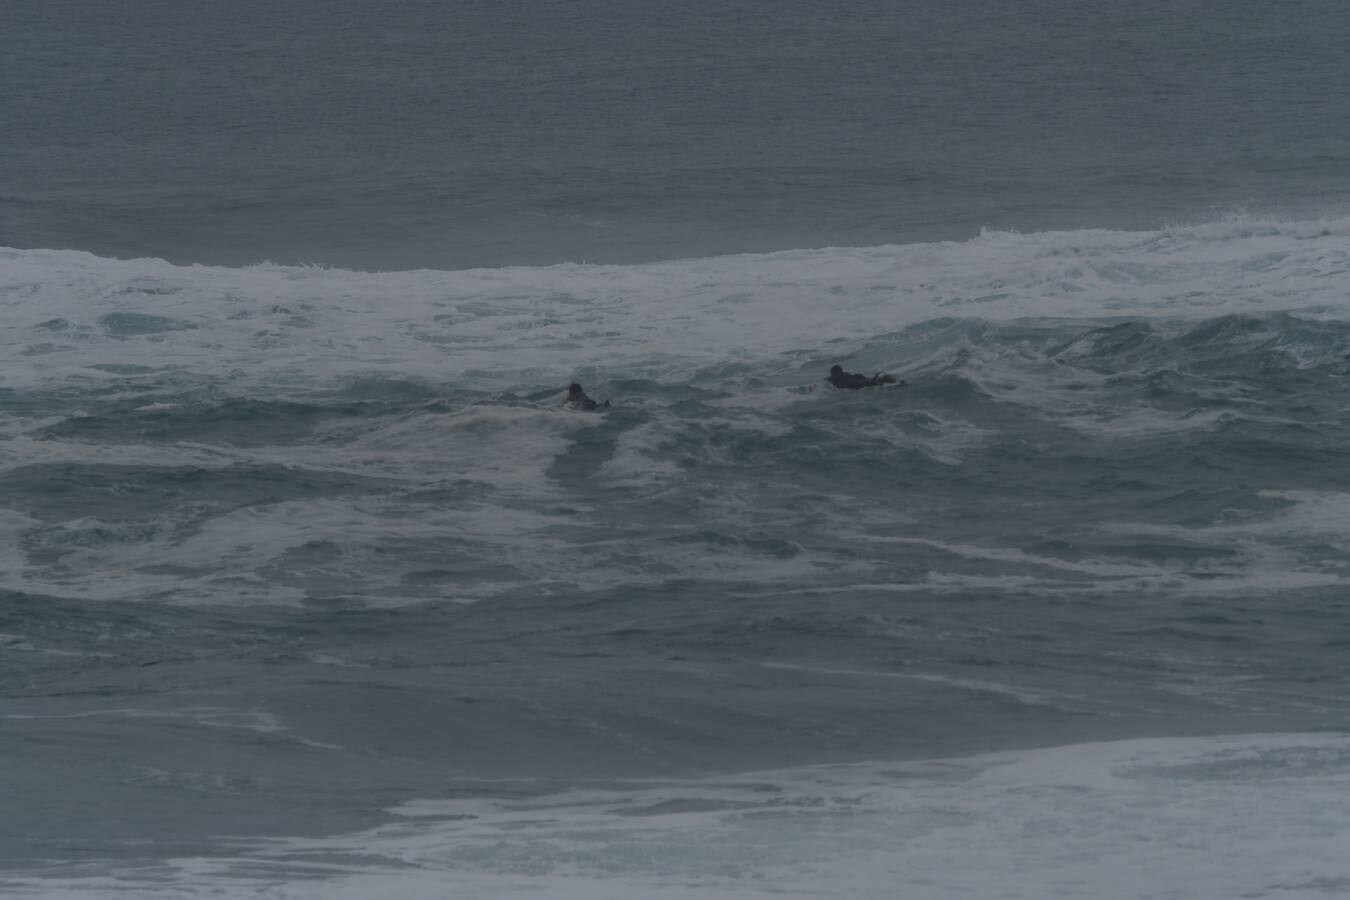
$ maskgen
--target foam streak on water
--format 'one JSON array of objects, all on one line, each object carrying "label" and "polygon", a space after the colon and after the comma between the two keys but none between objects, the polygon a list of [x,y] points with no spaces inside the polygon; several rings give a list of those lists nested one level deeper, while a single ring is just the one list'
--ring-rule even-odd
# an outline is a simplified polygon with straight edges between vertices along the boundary
[{"label": "foam streak on water", "polygon": [[[421,801],[395,809],[395,822],[370,831],[321,839],[250,842],[233,859],[182,858],[131,871],[97,873],[97,866],[75,867],[53,878],[0,879],[16,897],[166,896],[361,897],[383,894],[411,898],[461,897],[658,898],[744,897],[803,898],[1033,898],[1186,896],[1192,898],[1337,896],[1350,885],[1344,850],[1347,809],[1337,796],[1346,789],[1350,748],[1342,736],[1264,735],[1205,740],[1129,741],[975,758],[762,772],[699,781],[618,783],[526,799]],[[155,884],[127,890],[127,881]]]}]

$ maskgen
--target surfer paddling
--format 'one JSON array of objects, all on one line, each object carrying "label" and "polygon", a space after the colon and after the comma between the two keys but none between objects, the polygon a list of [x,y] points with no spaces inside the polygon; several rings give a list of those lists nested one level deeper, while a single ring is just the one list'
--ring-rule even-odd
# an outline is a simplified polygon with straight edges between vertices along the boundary
[{"label": "surfer paddling", "polygon": [[838,364],[831,367],[827,381],[836,388],[841,389],[855,390],[869,387],[896,384],[904,384],[904,382],[898,382],[892,375],[879,373],[869,378],[861,374],[847,372]]},{"label": "surfer paddling", "polygon": [[587,395],[579,383],[574,382],[569,385],[567,394],[562,401],[563,405],[576,409],[591,411],[597,411],[609,408],[610,404],[608,400],[598,403]]}]

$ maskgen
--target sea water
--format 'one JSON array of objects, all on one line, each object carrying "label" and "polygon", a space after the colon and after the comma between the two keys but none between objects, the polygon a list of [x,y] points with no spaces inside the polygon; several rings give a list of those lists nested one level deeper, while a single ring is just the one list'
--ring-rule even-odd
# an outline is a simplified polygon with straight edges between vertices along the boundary
[{"label": "sea water", "polygon": [[[1350,256],[1350,220],[1272,224],[1247,220],[1149,232],[992,233],[961,243],[790,252],[630,266],[585,265],[375,274],[320,268],[203,268],[58,251],[3,251],[7,369],[0,478],[5,504],[3,639],[7,889],[49,896],[264,891],[280,896],[454,895],[705,896],[986,896],[1301,895],[1344,888],[1346,587],[1350,572],[1344,272]],[[907,385],[843,394],[820,377],[834,360],[899,375]],[[576,376],[616,406],[606,415],[560,409],[561,385]]]},{"label": "sea water", "polygon": [[[148,3],[129,19],[93,3],[17,3],[5,39],[9,133],[0,180],[0,894],[29,898],[1083,898],[1337,898],[1350,890],[1347,586],[1350,582],[1350,220],[1343,209],[1346,142],[1328,49],[1339,9],[1311,2],[1215,20],[1179,11],[1037,3],[1017,12],[920,4],[823,12],[753,3],[686,9],[344,3],[267,12]],[[834,363],[905,384],[849,393],[823,381]],[[560,405],[571,380],[613,406],[602,415]]]}]

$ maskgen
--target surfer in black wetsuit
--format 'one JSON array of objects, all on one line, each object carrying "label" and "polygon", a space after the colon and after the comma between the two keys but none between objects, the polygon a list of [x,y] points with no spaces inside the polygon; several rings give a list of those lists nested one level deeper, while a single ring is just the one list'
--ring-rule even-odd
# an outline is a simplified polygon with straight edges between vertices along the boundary
[{"label": "surfer in black wetsuit", "polygon": [[610,404],[608,400],[598,403],[587,395],[579,383],[574,382],[569,385],[567,396],[563,399],[563,404],[572,406],[573,408],[590,411],[596,411],[609,408]]},{"label": "surfer in black wetsuit", "polygon": [[831,367],[827,381],[836,388],[854,390],[871,387],[898,383],[892,375],[878,373],[870,378],[861,374],[850,373],[843,370],[838,364]]}]

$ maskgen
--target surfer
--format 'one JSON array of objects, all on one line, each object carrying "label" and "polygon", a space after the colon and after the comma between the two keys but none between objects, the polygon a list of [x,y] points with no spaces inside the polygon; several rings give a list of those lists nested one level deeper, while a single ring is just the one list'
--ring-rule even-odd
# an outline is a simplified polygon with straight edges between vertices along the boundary
[{"label": "surfer", "polygon": [[587,395],[579,383],[574,382],[569,385],[567,396],[562,401],[564,405],[569,405],[576,409],[591,411],[596,411],[609,408],[610,404],[608,400],[598,403]]},{"label": "surfer", "polygon": [[827,380],[834,388],[855,390],[868,387],[892,384],[897,384],[897,380],[891,375],[878,373],[870,378],[861,374],[851,373],[845,371],[837,364],[831,367]]}]

